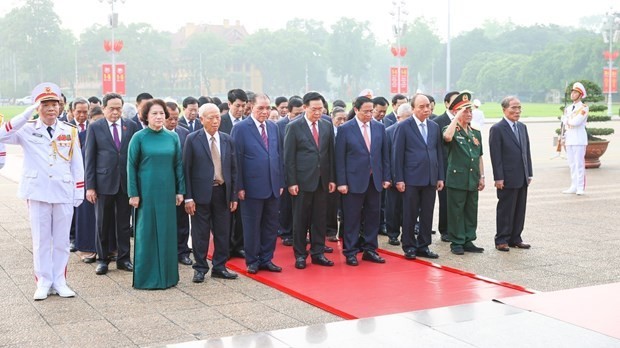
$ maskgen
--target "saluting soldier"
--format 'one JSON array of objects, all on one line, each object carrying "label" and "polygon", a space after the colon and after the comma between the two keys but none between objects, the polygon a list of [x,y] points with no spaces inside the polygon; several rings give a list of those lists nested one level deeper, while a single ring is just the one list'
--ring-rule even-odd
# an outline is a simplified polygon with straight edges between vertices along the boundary
[{"label": "saluting soldier", "polygon": [[[62,297],[72,297],[76,295],[66,284],[65,273],[70,251],[69,232],[74,208],[80,205],[84,196],[84,170],[76,127],[58,120],[60,109],[60,90],[57,85],[47,82],[39,85],[31,92],[35,104],[29,107],[22,113],[0,127],[0,142],[21,145],[24,152],[23,172],[18,193],[19,197],[27,200],[32,233],[34,270],[37,286],[34,296],[34,300],[44,300],[50,294],[57,293]],[[38,111],[39,119],[32,119],[34,109]]]},{"label": "saluting soldier", "polygon": [[583,195],[585,190],[585,152],[588,141],[587,133],[585,128],[589,109],[587,105],[582,102],[582,98],[587,96],[586,90],[582,83],[576,81],[573,85],[570,96],[573,104],[565,109],[562,121],[565,129],[564,138],[564,144],[566,148],[571,177],[571,186],[562,192],[566,194],[572,194]]},{"label": "saluting soldier", "polygon": [[478,191],[484,190],[485,182],[481,134],[479,130],[473,129],[470,125],[472,118],[472,111],[471,94],[466,91],[460,93],[449,105],[450,112],[455,115],[450,124],[443,129],[443,139],[447,143],[448,153],[447,170],[446,177],[448,225],[449,238],[451,242],[451,252],[457,255],[463,255],[465,251],[480,253],[485,250],[476,246],[472,243],[476,238],[478,202]]}]

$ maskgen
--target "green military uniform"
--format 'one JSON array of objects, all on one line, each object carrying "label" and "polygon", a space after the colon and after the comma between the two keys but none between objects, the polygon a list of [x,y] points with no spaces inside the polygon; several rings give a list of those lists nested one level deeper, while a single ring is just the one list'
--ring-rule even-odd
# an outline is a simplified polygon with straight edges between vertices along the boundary
[{"label": "green military uniform", "polygon": [[[471,245],[472,241],[476,239],[478,200],[478,186],[481,175],[480,170],[480,161],[483,154],[481,135],[480,131],[468,127],[468,132],[457,125],[452,141],[446,144],[448,149],[448,161],[445,185],[447,189],[447,206],[449,238],[452,243],[450,247]],[[449,125],[443,128],[444,133]]]}]

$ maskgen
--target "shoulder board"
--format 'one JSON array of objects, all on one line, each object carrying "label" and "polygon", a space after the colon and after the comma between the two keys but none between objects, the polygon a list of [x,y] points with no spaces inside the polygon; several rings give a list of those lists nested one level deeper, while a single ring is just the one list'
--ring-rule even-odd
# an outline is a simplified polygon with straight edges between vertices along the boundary
[{"label": "shoulder board", "polygon": [[74,128],[78,128],[76,127],[78,126],[71,123],[64,121],[60,121],[66,125],[70,126]]},{"label": "shoulder board", "polygon": [[36,123],[37,120],[35,119],[31,119],[33,120],[28,120],[27,123]]}]

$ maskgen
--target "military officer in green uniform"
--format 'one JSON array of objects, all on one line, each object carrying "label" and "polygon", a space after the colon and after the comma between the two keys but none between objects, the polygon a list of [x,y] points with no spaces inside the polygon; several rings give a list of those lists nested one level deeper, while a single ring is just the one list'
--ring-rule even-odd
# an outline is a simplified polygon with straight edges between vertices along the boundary
[{"label": "military officer in green uniform", "polygon": [[451,113],[456,115],[448,126],[443,128],[443,138],[448,150],[448,161],[446,179],[448,224],[449,238],[451,242],[451,252],[457,255],[462,255],[466,252],[473,252],[480,253],[485,250],[476,246],[472,243],[476,238],[478,202],[479,191],[483,190],[485,185],[481,134],[479,130],[473,129],[470,125],[472,118],[471,92],[464,91],[460,93],[449,106]]}]

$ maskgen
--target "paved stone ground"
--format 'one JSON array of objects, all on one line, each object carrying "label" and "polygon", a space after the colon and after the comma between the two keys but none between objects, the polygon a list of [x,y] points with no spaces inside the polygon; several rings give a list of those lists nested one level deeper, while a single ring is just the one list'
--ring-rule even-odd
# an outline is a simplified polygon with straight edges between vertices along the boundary
[{"label": "paved stone ground", "polygon": [[[222,281],[209,278],[202,284],[191,283],[192,269],[180,265],[180,282],[177,287],[164,291],[136,291],[131,288],[131,274],[113,269],[105,276],[95,276],[94,266],[81,263],[76,255],[72,255],[69,266],[69,284],[79,296],[65,300],[53,295],[45,301],[35,302],[31,298],[35,288],[32,272],[31,241],[25,203],[16,198],[17,184],[6,177],[15,177],[16,164],[21,158],[19,148],[9,147],[9,164],[0,173],[0,346],[89,346],[149,346],[183,342],[337,321],[342,319],[243,276],[235,281]],[[441,255],[438,263],[541,291],[547,291],[616,282],[620,281],[620,230],[615,223],[620,202],[620,122],[613,121],[604,126],[616,129],[600,169],[587,170],[587,196],[561,195],[562,190],[569,186],[569,173],[565,159],[553,158],[552,135],[559,122],[552,119],[526,119],[531,137],[535,178],[530,188],[524,240],[534,246],[529,250],[511,250],[508,254],[494,250],[495,208],[496,201],[488,150],[485,159],[488,187],[480,194],[478,244],[487,249],[484,254],[457,256],[450,254],[448,244],[438,241],[431,247]],[[400,252],[398,247],[389,246],[383,236],[380,241],[381,247]]]}]

